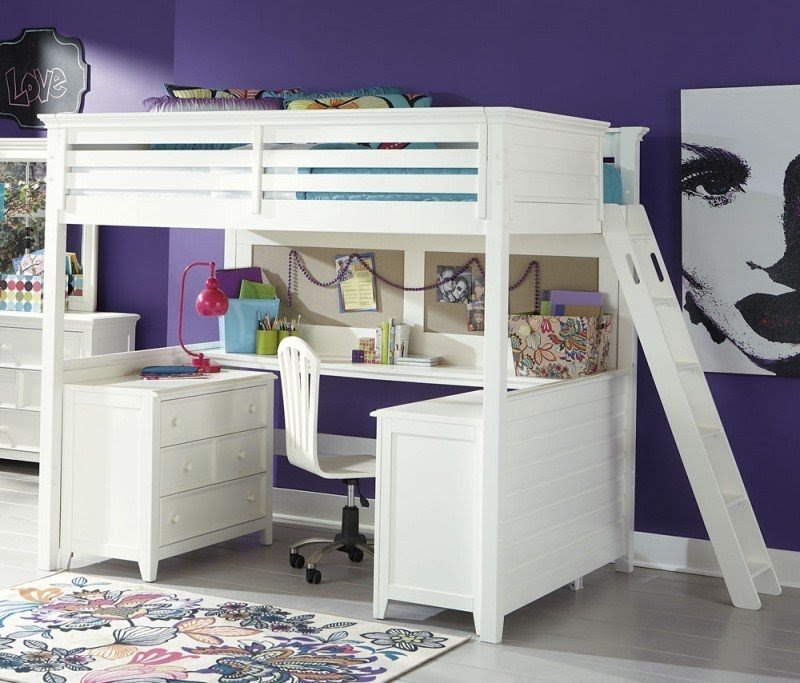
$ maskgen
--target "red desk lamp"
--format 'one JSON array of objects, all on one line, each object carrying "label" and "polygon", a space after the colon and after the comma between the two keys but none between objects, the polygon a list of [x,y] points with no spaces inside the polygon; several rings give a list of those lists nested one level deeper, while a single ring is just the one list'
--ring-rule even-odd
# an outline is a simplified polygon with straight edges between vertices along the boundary
[{"label": "red desk lamp", "polygon": [[189,270],[196,266],[210,266],[210,276],[206,281],[204,288],[198,295],[195,301],[195,309],[199,315],[206,317],[224,315],[228,308],[228,299],[224,292],[220,290],[216,276],[216,267],[215,262],[196,261],[187,266],[182,274],[180,292],[178,328],[178,339],[183,350],[192,357],[191,362],[192,366],[198,368],[199,372],[208,373],[220,372],[221,367],[217,364],[213,364],[204,354],[191,351],[185,346],[182,336],[185,286],[186,277]]}]

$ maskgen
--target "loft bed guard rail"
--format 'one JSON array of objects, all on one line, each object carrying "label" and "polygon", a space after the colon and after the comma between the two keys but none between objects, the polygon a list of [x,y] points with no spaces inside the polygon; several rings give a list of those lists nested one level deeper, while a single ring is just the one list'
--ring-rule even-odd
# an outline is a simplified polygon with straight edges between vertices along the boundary
[{"label": "loft bed guard rail", "polygon": [[[247,229],[382,231],[451,234],[485,234],[487,218],[506,209],[510,232],[600,232],[603,196],[602,169],[606,123],[509,108],[446,108],[423,110],[372,110],[301,112],[218,112],[54,115],[42,117],[48,126],[50,167],[55,174],[63,169],[63,222],[225,228],[235,215],[237,227]],[[490,205],[490,187],[502,189],[504,207]]]}]

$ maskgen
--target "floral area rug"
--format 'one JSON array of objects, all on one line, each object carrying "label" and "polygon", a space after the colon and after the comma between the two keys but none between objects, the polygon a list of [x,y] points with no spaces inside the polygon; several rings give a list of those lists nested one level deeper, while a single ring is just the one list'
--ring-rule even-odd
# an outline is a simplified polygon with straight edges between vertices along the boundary
[{"label": "floral area rug", "polygon": [[236,683],[355,683],[391,680],[467,640],[463,638],[289,610],[267,605],[233,601],[185,592],[176,592],[150,585],[125,584],[101,578],[89,578],[72,574],[58,574],[49,578],[0,592],[0,681],[43,683],[165,683],[169,681]]}]

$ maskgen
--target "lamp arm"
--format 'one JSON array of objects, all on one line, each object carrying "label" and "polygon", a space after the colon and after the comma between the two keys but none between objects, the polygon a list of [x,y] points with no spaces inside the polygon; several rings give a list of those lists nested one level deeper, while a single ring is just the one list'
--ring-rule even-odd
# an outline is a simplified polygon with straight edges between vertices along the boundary
[{"label": "lamp arm", "polygon": [[178,338],[181,348],[189,355],[201,359],[205,357],[204,354],[191,351],[186,346],[183,340],[182,334],[183,328],[184,303],[185,293],[185,282],[187,274],[193,267],[201,265],[210,267],[211,271],[211,278],[215,277],[216,266],[215,262],[196,261],[186,266],[183,272],[181,280],[179,302],[178,334]]}]

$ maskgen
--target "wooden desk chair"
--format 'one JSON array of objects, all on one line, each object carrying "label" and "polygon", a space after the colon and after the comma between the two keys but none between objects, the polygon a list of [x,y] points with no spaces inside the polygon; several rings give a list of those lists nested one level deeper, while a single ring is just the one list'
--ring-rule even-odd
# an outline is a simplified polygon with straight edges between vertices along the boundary
[{"label": "wooden desk chair", "polygon": [[342,479],[347,486],[347,504],[343,507],[341,532],[332,539],[310,538],[296,544],[290,549],[290,565],[295,568],[303,568],[306,559],[298,553],[302,547],[314,544],[325,544],[309,558],[306,570],[306,581],[317,584],[321,581],[321,573],[316,567],[319,560],[336,549],[347,553],[351,561],[360,563],[365,553],[372,556],[374,551],[364,535],[359,532],[359,509],[355,503],[357,488],[362,507],[368,507],[368,500],[360,493],[359,479],[366,477],[375,478],[375,455],[320,456],[317,449],[317,433],[320,361],[309,345],[299,337],[289,337],[281,341],[278,353],[285,421],[286,449],[289,460],[292,464],[327,479]]}]

